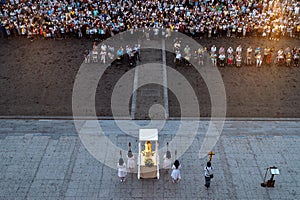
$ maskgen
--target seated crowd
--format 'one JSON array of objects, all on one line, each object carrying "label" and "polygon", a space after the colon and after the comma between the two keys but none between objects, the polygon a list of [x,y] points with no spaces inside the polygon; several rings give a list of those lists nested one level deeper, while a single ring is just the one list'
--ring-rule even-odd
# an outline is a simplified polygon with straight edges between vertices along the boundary
[{"label": "seated crowd", "polygon": [[[300,47],[289,48],[289,47],[277,49],[265,46],[264,48],[258,47],[243,47],[241,44],[234,48],[231,46],[226,47],[224,46],[216,47],[216,45],[212,45],[211,47],[201,47],[197,49],[191,47],[180,40],[181,39],[176,38],[173,45],[174,63],[179,64],[190,64],[191,62],[199,66],[205,65],[209,62],[211,62],[213,66],[233,66],[240,67],[243,65],[255,65],[259,67],[263,65],[270,65],[274,64],[279,65],[294,66],[298,67],[299,63]],[[86,52],[85,59],[85,63],[103,63],[103,64],[115,61],[117,65],[126,63],[131,66],[134,66],[141,61],[141,57],[140,44],[130,45],[129,43],[125,46],[114,47],[104,43],[102,43],[99,47],[95,41],[91,51]]]},{"label": "seated crowd", "polygon": [[194,62],[198,65],[205,65],[205,55],[208,55],[211,61],[213,66],[233,66],[240,67],[245,64],[246,65],[255,65],[259,67],[263,65],[269,65],[273,64],[279,65],[294,66],[299,67],[299,62],[300,48],[298,47],[291,48],[289,47],[277,49],[273,47],[253,47],[249,46],[246,48],[239,44],[235,49],[231,46],[225,47],[221,45],[218,49],[215,44],[209,48],[205,47],[201,47],[197,49],[192,49],[187,45],[182,45],[180,40],[177,39],[174,43],[173,51],[175,55],[174,58],[174,62],[177,63],[183,62],[190,63],[194,58]]}]

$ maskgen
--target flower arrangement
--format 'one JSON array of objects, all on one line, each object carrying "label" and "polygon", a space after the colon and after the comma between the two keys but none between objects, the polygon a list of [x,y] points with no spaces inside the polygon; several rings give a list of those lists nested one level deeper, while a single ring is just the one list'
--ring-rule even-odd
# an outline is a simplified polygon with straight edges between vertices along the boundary
[{"label": "flower arrangement", "polygon": [[146,167],[153,167],[154,165],[154,160],[153,162],[152,158],[145,158],[144,162]]},{"label": "flower arrangement", "polygon": [[147,157],[154,156],[154,152],[149,153],[151,152],[142,151],[142,155]]}]

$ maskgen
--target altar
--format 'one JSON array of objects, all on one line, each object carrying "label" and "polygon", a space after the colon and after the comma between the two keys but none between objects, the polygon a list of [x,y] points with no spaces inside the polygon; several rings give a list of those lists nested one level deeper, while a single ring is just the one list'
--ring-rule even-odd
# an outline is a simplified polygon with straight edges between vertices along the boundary
[{"label": "altar", "polygon": [[155,178],[159,179],[159,165],[158,144],[158,130],[156,129],[140,129],[139,132],[139,145],[138,166],[138,179],[143,178]]}]

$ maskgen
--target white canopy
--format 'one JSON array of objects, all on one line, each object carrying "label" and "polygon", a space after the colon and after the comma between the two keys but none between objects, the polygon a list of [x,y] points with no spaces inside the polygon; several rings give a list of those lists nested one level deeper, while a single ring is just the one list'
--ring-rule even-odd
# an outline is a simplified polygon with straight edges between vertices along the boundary
[{"label": "white canopy", "polygon": [[139,132],[139,140],[142,141],[158,141],[158,129],[140,129]]}]

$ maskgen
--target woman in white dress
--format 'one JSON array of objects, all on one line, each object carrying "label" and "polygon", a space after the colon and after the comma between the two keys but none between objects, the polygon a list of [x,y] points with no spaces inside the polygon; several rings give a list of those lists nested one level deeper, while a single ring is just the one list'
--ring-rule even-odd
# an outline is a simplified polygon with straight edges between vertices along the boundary
[{"label": "woman in white dress", "polygon": [[133,173],[135,168],[136,163],[135,165],[135,159],[131,150],[129,150],[127,156],[128,160],[127,161],[127,166],[128,168],[130,173]]},{"label": "woman in white dress", "polygon": [[181,178],[181,174],[180,172],[181,166],[178,160],[175,160],[175,161],[172,167],[172,174],[171,172],[172,181],[173,183],[177,183],[179,182]]},{"label": "woman in white dress", "polygon": [[118,175],[120,179],[121,182],[124,182],[126,179],[127,172],[126,165],[123,159],[124,158],[120,158],[118,163],[117,165],[118,171]]}]

